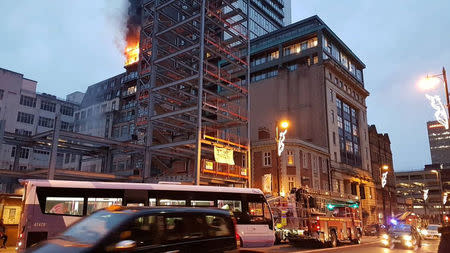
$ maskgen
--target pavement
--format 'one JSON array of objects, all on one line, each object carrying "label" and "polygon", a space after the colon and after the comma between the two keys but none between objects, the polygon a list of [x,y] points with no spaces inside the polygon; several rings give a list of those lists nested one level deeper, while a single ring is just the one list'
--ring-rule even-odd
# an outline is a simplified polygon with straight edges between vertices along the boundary
[{"label": "pavement", "polygon": [[340,252],[361,253],[384,253],[395,252],[404,253],[409,252],[436,253],[439,245],[439,240],[424,240],[420,249],[416,251],[404,249],[398,249],[396,248],[392,250],[381,246],[380,238],[375,237],[371,237],[365,236],[362,240],[361,244],[356,245],[352,244],[344,244],[335,248],[331,248],[295,247],[287,244],[279,245],[274,246],[269,248],[241,248],[240,253],[267,253],[290,252],[313,253],[336,253]]},{"label": "pavement", "polygon": [[16,252],[15,247],[8,247],[5,249],[0,249],[0,253],[14,253]]}]

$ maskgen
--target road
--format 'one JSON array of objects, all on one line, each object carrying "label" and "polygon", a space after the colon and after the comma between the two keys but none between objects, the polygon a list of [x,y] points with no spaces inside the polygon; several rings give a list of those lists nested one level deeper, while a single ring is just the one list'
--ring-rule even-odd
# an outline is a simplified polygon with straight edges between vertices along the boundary
[{"label": "road", "polygon": [[427,240],[423,241],[422,246],[419,250],[415,251],[414,250],[400,249],[396,248],[392,250],[387,248],[382,247],[379,239],[375,238],[365,238],[360,245],[343,245],[336,248],[324,248],[320,249],[308,248],[296,248],[292,246],[288,245],[275,246],[268,248],[248,249],[241,249],[241,253],[259,252],[264,253],[287,252],[315,253],[343,253],[341,252],[350,253],[388,253],[392,252],[399,253],[410,253],[414,252],[429,253],[436,253],[438,249],[439,240]]},{"label": "road", "polygon": [[[360,245],[343,245],[336,248],[312,249],[314,248],[296,248],[289,245],[282,245],[274,246],[269,248],[247,249],[241,249],[241,253],[257,253],[259,252],[264,253],[287,252],[315,253],[392,253],[411,253],[415,252],[419,253],[436,253],[438,248],[439,240],[429,240],[423,241],[423,246],[417,251],[401,249],[396,249],[392,250],[387,248],[382,247],[378,239],[374,238],[364,238]],[[16,251],[11,246],[8,250],[0,249],[0,253],[12,253]]]}]

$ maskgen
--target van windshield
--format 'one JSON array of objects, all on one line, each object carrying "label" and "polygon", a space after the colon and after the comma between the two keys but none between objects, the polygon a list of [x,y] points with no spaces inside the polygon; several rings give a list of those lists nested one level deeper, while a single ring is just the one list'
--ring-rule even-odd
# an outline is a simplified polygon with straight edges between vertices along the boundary
[{"label": "van windshield", "polygon": [[130,217],[131,213],[126,212],[119,212],[99,211],[83,219],[79,222],[74,224],[59,236],[62,239],[70,241],[77,242],[85,244],[92,244],[98,241],[124,221]]}]

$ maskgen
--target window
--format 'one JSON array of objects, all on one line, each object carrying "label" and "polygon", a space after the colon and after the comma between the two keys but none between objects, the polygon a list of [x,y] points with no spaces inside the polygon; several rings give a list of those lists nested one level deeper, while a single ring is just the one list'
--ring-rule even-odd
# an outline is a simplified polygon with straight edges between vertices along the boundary
[{"label": "window", "polygon": [[[129,235],[125,238],[120,238],[121,240],[126,239],[135,241],[139,252],[141,251],[140,247],[143,247],[159,245],[162,243],[164,232],[165,225],[164,224],[164,216],[159,216],[152,215],[148,216],[139,217],[132,222],[131,226],[126,229],[126,235]],[[180,233],[180,231],[185,231],[183,227],[178,226],[176,229]],[[179,237],[183,238],[183,234],[179,234]]]},{"label": "window", "polygon": [[250,224],[266,223],[271,221],[271,217],[269,209],[266,203],[262,202],[248,202],[248,208],[250,216]]},{"label": "window", "polygon": [[191,206],[197,207],[195,206],[202,207],[214,207],[214,201],[204,200],[191,200]]},{"label": "window", "polygon": [[70,124],[69,122],[61,121],[61,130],[70,130]]},{"label": "window", "polygon": [[206,216],[205,216],[207,227],[208,225],[208,236],[211,237],[216,237],[229,236],[231,235],[231,231],[230,224],[226,222],[224,218],[219,216],[214,216],[208,215]]},{"label": "window", "polygon": [[64,162],[65,164],[69,163],[70,159],[70,154],[65,154],[65,158]]},{"label": "window", "polygon": [[313,64],[317,64],[318,62],[318,56],[314,56],[313,59]]},{"label": "window", "polygon": [[162,206],[186,206],[186,200],[180,200],[164,199],[159,199],[158,202],[159,205]]},{"label": "window", "polygon": [[75,120],[79,120],[80,118],[80,113],[78,112],[76,113],[75,114]]},{"label": "window", "polygon": [[362,199],[366,199],[365,189],[364,185],[359,185],[360,191],[360,198]]},{"label": "window", "polygon": [[84,198],[80,197],[46,197],[45,206],[45,213],[50,214],[58,214],[65,215],[82,216],[83,214],[83,210]]},{"label": "window", "polygon": [[[64,115],[71,116],[73,116],[74,112],[74,108],[68,106],[62,105],[61,105],[60,109],[60,113]],[[76,119],[78,119],[77,116]],[[79,115],[78,116],[79,118]]]},{"label": "window", "polygon": [[72,163],[75,162],[76,156],[77,155],[73,154],[71,156],[71,161]]},{"label": "window", "polygon": [[42,100],[41,102],[40,109],[52,112],[55,112],[56,104],[57,103],[53,103],[48,101]]},{"label": "window", "polygon": [[179,242],[185,240],[199,239],[205,237],[204,230],[204,226],[205,226],[203,218],[201,216],[193,215],[182,215],[174,217],[165,217],[166,238],[167,242]]},{"label": "window", "polygon": [[292,72],[293,71],[297,69],[298,69],[298,64],[290,64],[292,65],[288,65],[287,68],[288,70]]},{"label": "window", "polygon": [[307,153],[303,153],[303,168],[308,168],[308,166]]},{"label": "window", "polygon": [[30,136],[32,135],[32,131],[28,131],[23,129],[15,129],[15,134],[23,135],[26,136]]},{"label": "window", "polygon": [[[28,159],[29,157],[29,149],[27,148],[21,148],[19,154],[19,158]],[[16,151],[16,147],[14,146],[13,145],[11,153],[11,157],[15,157]]]},{"label": "window", "polygon": [[53,128],[54,124],[54,119],[43,117],[39,117],[39,120],[38,125],[43,127],[52,128]]},{"label": "window", "polygon": [[34,115],[26,113],[20,112],[19,110],[17,118],[17,122],[20,122],[29,124],[33,124],[34,122]]},{"label": "window", "polygon": [[270,166],[271,164],[271,152],[264,152],[263,159],[263,166]]},{"label": "window", "polygon": [[87,211],[87,215],[89,215],[93,212],[100,209],[108,207],[114,205],[122,205],[122,198],[88,198]]},{"label": "window", "polygon": [[2,89],[0,89],[0,100],[2,100],[4,95],[4,90]]},{"label": "window", "polygon": [[333,91],[334,90],[330,89],[330,101],[333,102],[333,98],[334,94],[333,96]]},{"label": "window", "polygon": [[23,95],[21,95],[20,102],[20,104],[25,106],[32,107],[36,107],[36,98],[31,97]]},{"label": "window", "polygon": [[333,144],[336,145],[336,135],[334,131],[333,134]]},{"label": "window", "polygon": [[87,111],[87,117],[90,118],[91,117],[93,113],[93,109],[91,108],[90,107]]},{"label": "window", "polygon": [[242,205],[241,201],[235,200],[218,200],[217,202],[218,208],[232,211],[233,212],[242,212]]},{"label": "window", "polygon": [[331,110],[331,116],[333,125],[335,121],[335,115],[334,110]]},{"label": "window", "polygon": [[86,117],[86,111],[81,111],[81,120],[85,119]]},{"label": "window", "polygon": [[287,161],[288,159],[287,164],[290,165],[294,165],[294,152],[290,150],[288,151],[287,152]]},{"label": "window", "polygon": [[279,51],[277,51],[279,50],[275,51],[269,54],[268,59],[269,61],[274,60],[279,58]]}]

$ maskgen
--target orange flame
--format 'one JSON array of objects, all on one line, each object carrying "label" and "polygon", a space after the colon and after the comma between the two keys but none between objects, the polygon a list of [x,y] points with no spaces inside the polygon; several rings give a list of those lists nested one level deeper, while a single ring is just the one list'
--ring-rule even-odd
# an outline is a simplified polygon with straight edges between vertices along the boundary
[{"label": "orange flame", "polygon": [[125,64],[126,66],[132,64],[139,61],[139,43],[134,44],[136,45],[127,45],[127,46],[124,53],[126,58]]}]

